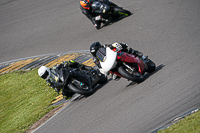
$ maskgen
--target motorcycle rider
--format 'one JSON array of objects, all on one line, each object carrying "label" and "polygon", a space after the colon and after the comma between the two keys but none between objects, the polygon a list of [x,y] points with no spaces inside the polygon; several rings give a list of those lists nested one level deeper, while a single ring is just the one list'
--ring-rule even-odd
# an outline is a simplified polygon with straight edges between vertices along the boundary
[{"label": "motorcycle rider", "polygon": [[[112,44],[107,44],[101,45],[100,42],[95,42],[91,44],[90,48],[90,52],[93,56],[93,61],[100,69],[101,67],[99,60],[96,56],[97,51],[101,48],[108,47],[114,51],[117,51],[126,52],[130,54],[132,54],[136,56],[141,57],[143,56],[143,53],[142,53],[137,50],[135,50],[129,47],[126,43],[122,42],[120,43],[116,42]],[[111,74],[111,75],[114,80],[118,80],[122,77],[120,77],[115,74]]]},{"label": "motorcycle rider", "polygon": [[99,29],[101,25],[101,22],[104,22],[100,16],[100,15],[97,16],[92,10],[91,6],[93,2],[98,1],[102,1],[108,4],[108,5],[113,4],[111,5],[115,5],[115,4],[107,0],[80,0],[80,8],[83,14],[89,19],[90,19],[93,24],[96,28],[97,29]]},{"label": "motorcycle rider", "polygon": [[[92,70],[92,68],[91,66],[87,66],[78,62],[77,62],[73,60],[69,60],[69,61],[62,62],[62,63],[52,67],[53,68],[49,68],[45,66],[41,66],[38,70],[38,75],[42,78],[46,80],[48,86],[50,86],[52,88],[59,94],[60,90],[66,87],[63,87],[64,83],[63,78],[62,80],[59,78],[62,70],[68,70],[69,74],[68,78],[73,77],[76,75],[76,72],[73,71],[69,71],[72,70],[74,68],[78,68],[88,70]],[[62,94],[64,97],[65,95],[67,99],[70,99],[75,93],[72,92],[66,89],[64,89],[62,90]]]}]

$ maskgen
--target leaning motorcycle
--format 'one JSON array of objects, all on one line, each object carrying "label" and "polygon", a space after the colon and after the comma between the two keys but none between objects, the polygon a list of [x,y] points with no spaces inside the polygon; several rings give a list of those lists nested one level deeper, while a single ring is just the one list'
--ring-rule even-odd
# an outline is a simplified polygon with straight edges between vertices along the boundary
[{"label": "leaning motorcycle", "polygon": [[[61,80],[62,78],[64,82],[63,90],[66,91],[76,93],[83,95],[90,95],[94,93],[94,87],[98,84],[103,84],[107,82],[107,77],[98,70],[97,70],[93,68],[92,70],[88,71],[89,70],[84,70],[77,68],[71,70],[70,71],[66,70],[62,70],[62,72],[60,76]],[[69,78],[69,73],[75,73],[75,77],[74,75],[73,78]]]},{"label": "leaning motorcycle", "polygon": [[96,1],[92,3],[91,8],[92,6],[92,10],[96,15],[100,15],[100,17],[106,20],[111,20],[118,17],[123,16],[127,16],[131,15],[131,12],[122,8],[123,7],[120,7],[111,2],[108,3],[100,1]]},{"label": "leaning motorcycle", "polygon": [[154,71],[155,71],[156,66],[154,62],[147,57],[145,56],[143,56],[140,58],[137,56],[131,54],[125,53],[127,52],[115,51],[111,50],[108,46],[107,48],[101,48],[97,51],[96,56],[99,59],[101,67],[100,71],[105,74],[111,73],[135,82],[141,82],[144,80],[143,76],[145,73],[146,72],[151,73]]}]

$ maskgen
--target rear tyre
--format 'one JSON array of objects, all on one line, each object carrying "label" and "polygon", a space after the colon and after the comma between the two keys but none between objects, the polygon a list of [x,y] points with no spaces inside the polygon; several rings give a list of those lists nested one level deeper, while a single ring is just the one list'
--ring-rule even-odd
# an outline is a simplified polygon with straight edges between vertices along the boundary
[{"label": "rear tyre", "polygon": [[144,81],[144,80],[142,75],[138,73],[137,77],[135,74],[131,74],[125,66],[121,66],[118,68],[118,72],[125,78],[129,80],[131,80],[135,82],[139,83],[143,81]]}]

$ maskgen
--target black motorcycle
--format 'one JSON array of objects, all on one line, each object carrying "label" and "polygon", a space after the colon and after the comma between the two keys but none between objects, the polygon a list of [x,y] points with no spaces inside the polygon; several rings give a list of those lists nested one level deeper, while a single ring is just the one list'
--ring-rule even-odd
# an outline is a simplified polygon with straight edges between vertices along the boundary
[{"label": "black motorcycle", "polygon": [[[84,70],[77,68],[71,70],[70,71],[63,69],[60,75],[60,79],[63,79],[64,83],[64,85],[62,90],[66,92],[67,93],[76,93],[84,95],[90,95],[94,93],[94,87],[98,84],[103,84],[107,82],[107,77],[104,75],[100,73],[100,71],[93,68],[92,70],[88,71],[89,70]],[[72,77],[69,77],[69,73],[74,73]]]},{"label": "black motorcycle", "polygon": [[113,3],[109,1],[109,3],[104,2],[100,1],[96,1],[92,3],[92,8],[93,12],[97,15],[100,15],[101,18],[105,20],[112,20],[119,17],[124,16],[126,17],[127,16],[131,15],[131,12],[122,8],[123,7],[120,7]]}]

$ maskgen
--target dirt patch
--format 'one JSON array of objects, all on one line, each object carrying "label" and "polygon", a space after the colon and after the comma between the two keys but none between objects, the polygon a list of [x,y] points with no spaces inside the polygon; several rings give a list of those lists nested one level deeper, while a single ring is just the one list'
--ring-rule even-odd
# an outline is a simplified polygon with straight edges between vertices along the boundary
[{"label": "dirt patch", "polygon": [[42,124],[45,122],[54,115],[62,109],[67,103],[64,103],[64,104],[56,108],[55,108],[48,113],[39,120],[32,125],[25,133],[31,133]]}]

